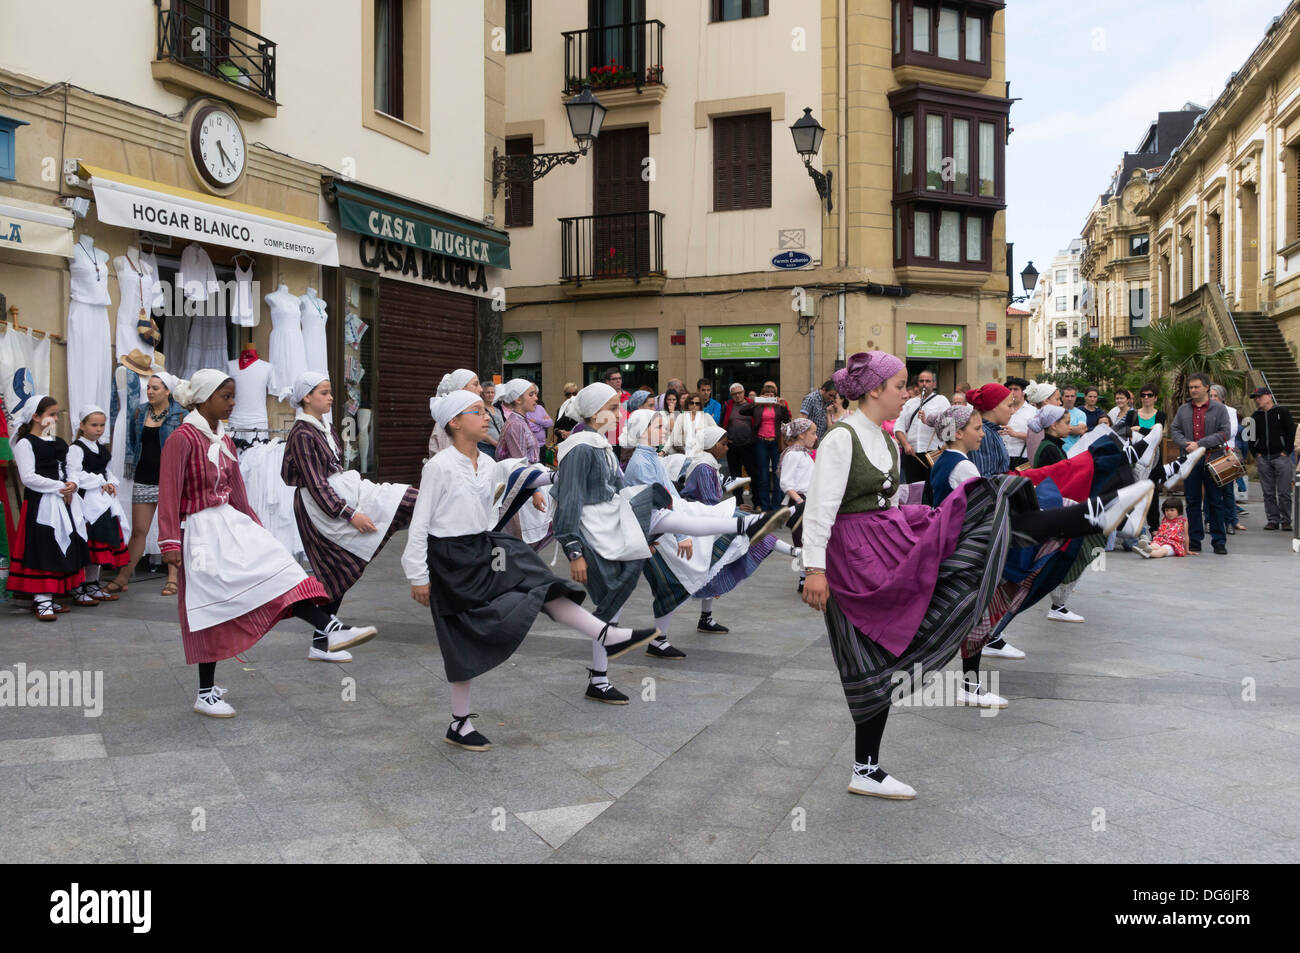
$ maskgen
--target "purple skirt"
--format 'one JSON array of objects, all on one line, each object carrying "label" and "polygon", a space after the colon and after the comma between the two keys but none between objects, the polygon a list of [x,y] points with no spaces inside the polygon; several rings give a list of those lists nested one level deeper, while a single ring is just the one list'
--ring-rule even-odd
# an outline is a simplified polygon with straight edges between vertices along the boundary
[{"label": "purple skirt", "polygon": [[903,505],[883,510],[837,516],[827,547],[826,578],[841,611],[859,632],[895,656],[901,655],[918,631],[932,599],[939,575],[940,563],[957,548],[966,514],[967,494],[953,492],[937,510],[923,505]]}]

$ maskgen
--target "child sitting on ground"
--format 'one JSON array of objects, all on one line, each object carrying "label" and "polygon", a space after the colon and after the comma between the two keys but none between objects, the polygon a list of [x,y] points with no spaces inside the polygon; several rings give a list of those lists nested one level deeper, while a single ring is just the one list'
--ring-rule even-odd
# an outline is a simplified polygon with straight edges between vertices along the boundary
[{"label": "child sitting on ground", "polygon": [[1164,502],[1162,507],[1163,519],[1153,539],[1148,543],[1143,539],[1139,539],[1136,550],[1145,558],[1160,558],[1170,556],[1186,556],[1189,551],[1188,525],[1182,501],[1175,497],[1168,497]]}]

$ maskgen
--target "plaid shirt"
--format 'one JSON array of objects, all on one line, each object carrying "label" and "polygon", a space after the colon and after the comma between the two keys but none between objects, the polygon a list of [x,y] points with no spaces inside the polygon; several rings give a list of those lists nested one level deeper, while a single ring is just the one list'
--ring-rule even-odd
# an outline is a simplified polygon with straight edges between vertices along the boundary
[{"label": "plaid shirt", "polygon": [[805,397],[801,405],[801,412],[816,425],[817,433],[819,439],[824,436],[828,425],[825,403],[822,398],[820,390],[815,390]]}]

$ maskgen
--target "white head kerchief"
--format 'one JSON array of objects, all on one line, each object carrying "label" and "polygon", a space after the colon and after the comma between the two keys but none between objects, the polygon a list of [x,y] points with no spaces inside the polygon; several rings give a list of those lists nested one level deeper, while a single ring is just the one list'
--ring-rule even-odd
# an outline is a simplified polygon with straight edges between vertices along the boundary
[{"label": "white head kerchief", "polygon": [[658,412],[650,409],[640,409],[629,414],[620,438],[620,445],[625,448],[635,448],[647,432],[650,422],[654,419]]},{"label": "white head kerchief", "polygon": [[179,380],[174,376],[161,369],[154,369],[151,373],[151,377],[157,377],[164,385],[173,397]]},{"label": "white head kerchief", "polygon": [[587,419],[595,415],[610,399],[618,396],[617,392],[610,386],[602,382],[597,382],[584,387],[575,398],[575,407],[582,419]]},{"label": "white head kerchief", "polygon": [[533,386],[533,382],[522,378],[515,378],[503,384],[496,389],[496,402],[503,405],[511,405],[526,393],[529,388]]},{"label": "white head kerchief", "polygon": [[179,381],[172,395],[183,407],[194,408],[206,401],[224,382],[231,379],[228,373],[213,369],[200,369],[187,381]]},{"label": "white head kerchief", "polygon": [[477,378],[477,373],[467,369],[458,369],[444,375],[438,387],[436,396],[440,397],[445,396],[455,391],[463,390],[470,381]]},{"label": "white head kerchief", "polygon": [[12,419],[15,429],[31,421],[35,414],[37,406],[44,400],[47,395],[41,394],[33,394],[24,405],[12,414]]},{"label": "white head kerchief", "polygon": [[1042,403],[1050,398],[1055,393],[1057,389],[1056,385],[1046,382],[1041,383],[1031,382],[1029,386],[1024,389],[1025,400],[1029,403],[1034,405]]},{"label": "white head kerchief", "polygon": [[99,406],[91,404],[84,407],[80,410],[77,420],[78,428],[85,421],[87,417],[95,413],[104,414],[107,422],[107,413]]},{"label": "white head kerchief", "polygon": [[719,439],[726,436],[726,431],[720,427],[714,426],[701,428],[696,434],[694,448],[694,452],[698,453],[706,451],[716,445]]},{"label": "white head kerchief", "polygon": [[450,421],[465,410],[482,401],[482,397],[466,390],[455,390],[450,393],[432,400],[430,405],[431,413],[439,429],[444,429]]},{"label": "white head kerchief", "polygon": [[291,391],[291,404],[296,407],[301,405],[304,398],[317,386],[328,379],[327,375],[314,371],[307,371],[298,377],[293,384]]},{"label": "white head kerchief", "polygon": [[1047,405],[1037,411],[1036,415],[1027,422],[1028,429],[1036,433],[1044,432],[1066,414],[1064,408],[1056,405]]}]

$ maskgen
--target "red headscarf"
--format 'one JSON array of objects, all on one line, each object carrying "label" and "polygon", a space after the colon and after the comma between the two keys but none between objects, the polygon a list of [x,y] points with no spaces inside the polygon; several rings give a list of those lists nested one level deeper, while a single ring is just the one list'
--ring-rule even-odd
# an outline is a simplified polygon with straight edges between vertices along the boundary
[{"label": "red headscarf", "polygon": [[996,407],[1011,394],[1009,389],[996,381],[984,385],[977,389],[967,390],[966,395],[967,400],[979,413],[989,411]]}]

